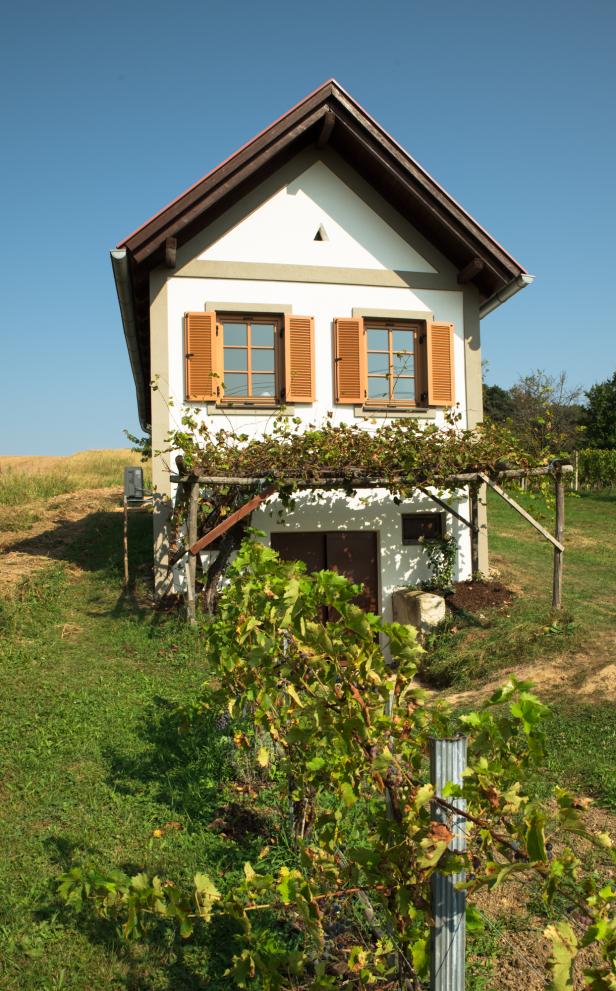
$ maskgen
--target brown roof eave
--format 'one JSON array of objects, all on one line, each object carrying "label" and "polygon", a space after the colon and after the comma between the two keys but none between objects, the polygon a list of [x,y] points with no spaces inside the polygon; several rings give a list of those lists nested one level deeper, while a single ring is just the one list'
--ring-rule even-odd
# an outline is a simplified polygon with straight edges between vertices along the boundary
[{"label": "brown roof eave", "polygon": [[252,176],[278,168],[282,156],[315,139],[326,127],[331,134],[329,141],[338,152],[350,158],[354,167],[371,177],[371,181],[403,214],[411,208],[429,217],[429,234],[438,242],[440,233],[446,253],[454,254],[461,267],[473,256],[481,257],[493,277],[483,291],[489,295],[525,270],[416,162],[335,82],[331,81],[312,94],[165,208],[122,243],[131,253],[137,266],[160,251],[166,238],[170,236],[185,240],[184,232],[193,230],[196,224],[209,223],[209,212],[228,196],[238,196],[238,191]]},{"label": "brown roof eave", "polygon": [[181,245],[308,144],[327,143],[353,166],[381,195],[427,237],[460,270],[477,261],[477,270],[472,279],[488,312],[511,294],[511,289],[527,271],[484,230],[335,80],[330,80],[295,106],[121,242],[118,248],[126,250],[133,296],[134,329],[131,358],[137,388],[141,423],[149,422],[149,307],[149,272],[163,262],[166,239],[172,237]]}]

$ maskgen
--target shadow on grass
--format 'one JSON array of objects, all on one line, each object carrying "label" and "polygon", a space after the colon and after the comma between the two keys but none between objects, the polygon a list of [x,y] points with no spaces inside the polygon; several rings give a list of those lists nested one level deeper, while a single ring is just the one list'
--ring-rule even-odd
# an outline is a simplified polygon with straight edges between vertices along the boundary
[{"label": "shadow on grass", "polygon": [[157,625],[164,619],[164,614],[153,608],[152,593],[152,517],[149,509],[132,509],[129,516],[129,563],[130,585],[126,590],[123,586],[123,519],[121,513],[101,509],[74,521],[62,520],[52,529],[31,537],[18,540],[6,547],[6,552],[18,552],[76,566],[102,580],[108,588],[118,591],[113,607],[93,610],[84,609],[84,614],[96,618],[105,615],[120,619],[128,617]]},{"label": "shadow on grass", "polygon": [[[158,991],[163,986],[178,991],[230,991],[233,985],[221,977],[229,964],[237,931],[232,921],[214,918],[207,927],[198,922],[190,939],[181,939],[173,921],[153,918],[148,920],[145,932],[136,940],[126,941],[122,931],[123,916],[100,918],[87,901],[78,912],[59,898],[56,878],[50,882],[47,897],[31,915],[37,924],[59,924],[62,928],[75,929],[93,945],[101,947],[120,961],[124,971],[123,986],[132,991]],[[64,872],[85,859],[96,859],[101,851],[75,843],[64,834],[48,836],[44,844],[51,861]],[[134,876],[144,868],[142,864],[123,862],[117,868],[129,876]]]},{"label": "shadow on grass", "polygon": [[[59,519],[54,527],[39,534],[14,541],[4,548],[5,552],[14,552],[39,556],[76,565],[84,571],[98,572],[113,578],[122,576],[123,548],[122,538],[123,526],[123,516],[116,511],[99,509],[76,520]],[[129,515],[129,560],[133,571],[140,575],[144,569],[151,569],[152,549],[152,513],[146,509],[132,509]]]},{"label": "shadow on grass", "polygon": [[187,729],[167,700],[158,698],[150,708],[138,730],[139,737],[146,746],[138,752],[123,753],[114,748],[108,748],[104,755],[109,767],[109,781],[115,791],[126,794],[141,794],[145,787],[152,799],[188,817],[194,822],[210,822],[221,802],[223,785],[236,776],[238,768],[235,745],[226,728],[226,720],[207,715],[199,717]]}]

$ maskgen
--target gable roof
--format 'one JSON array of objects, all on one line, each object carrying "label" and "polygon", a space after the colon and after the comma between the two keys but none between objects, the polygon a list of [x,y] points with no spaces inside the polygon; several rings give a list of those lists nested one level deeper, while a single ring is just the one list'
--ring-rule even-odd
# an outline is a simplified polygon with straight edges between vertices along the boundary
[{"label": "gable roof", "polygon": [[149,420],[149,271],[164,263],[167,249],[186,242],[305,147],[331,147],[459,269],[461,282],[472,281],[479,290],[484,315],[533,279],[522,266],[470,216],[334,79],[326,82],[120,242],[111,255],[124,326],[137,391],[140,421],[145,428]]}]

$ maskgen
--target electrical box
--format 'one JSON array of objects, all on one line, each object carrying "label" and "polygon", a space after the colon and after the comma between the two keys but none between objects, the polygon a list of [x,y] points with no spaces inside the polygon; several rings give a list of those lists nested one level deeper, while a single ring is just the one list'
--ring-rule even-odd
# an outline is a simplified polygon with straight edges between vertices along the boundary
[{"label": "electrical box", "polygon": [[129,503],[144,502],[144,493],[143,470],[141,467],[124,467],[124,495]]}]

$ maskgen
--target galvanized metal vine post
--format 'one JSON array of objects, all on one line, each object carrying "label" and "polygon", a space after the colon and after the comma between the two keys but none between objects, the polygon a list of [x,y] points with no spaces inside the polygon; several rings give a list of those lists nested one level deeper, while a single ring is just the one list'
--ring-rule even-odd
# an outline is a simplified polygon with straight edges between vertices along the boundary
[{"label": "galvanized metal vine post", "polygon": [[[465,880],[465,872],[453,875],[434,874],[432,880],[432,905],[434,920],[431,948],[430,991],[465,991],[465,924],[466,892],[455,889],[457,884]],[[430,739],[430,780],[434,786],[436,795],[442,797],[442,790],[448,782],[461,785],[467,759],[467,738],[462,736],[448,739]],[[466,850],[466,819],[440,806],[435,802],[432,810],[433,818],[447,825],[454,836],[450,844],[450,850],[461,851]],[[460,809],[466,808],[464,800],[448,798],[448,803]]]}]

